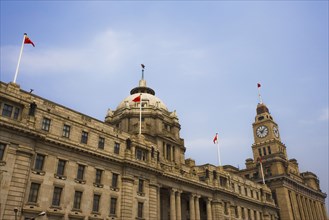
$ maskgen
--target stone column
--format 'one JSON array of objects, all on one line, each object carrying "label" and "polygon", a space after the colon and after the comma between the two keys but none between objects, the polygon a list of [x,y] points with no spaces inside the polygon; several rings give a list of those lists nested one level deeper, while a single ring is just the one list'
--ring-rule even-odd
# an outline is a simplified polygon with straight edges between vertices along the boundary
[{"label": "stone column", "polygon": [[176,191],[175,189],[171,189],[170,194],[170,220],[176,220],[176,211],[175,196]]},{"label": "stone column", "polygon": [[321,203],[322,211],[324,218],[325,219],[327,219],[328,214],[325,206],[324,203]]},{"label": "stone column", "polygon": [[321,219],[326,219],[326,215],[325,217],[321,207],[321,203],[317,201],[316,203],[317,209],[319,212]]},{"label": "stone column", "polygon": [[158,201],[159,197],[158,190],[158,185],[156,184],[149,184],[149,218],[152,219],[157,219],[158,217]]},{"label": "stone column", "polygon": [[213,210],[213,218],[216,219],[223,219],[224,217],[221,211],[221,201],[217,199],[216,199],[212,201],[213,207],[212,206]]},{"label": "stone column", "polygon": [[306,220],[305,216],[304,211],[300,197],[300,195],[298,194],[296,194],[297,201],[298,207],[299,212],[300,210],[300,216],[301,214],[300,218],[301,216],[301,220]]},{"label": "stone column", "polygon": [[134,179],[130,177],[124,176],[122,178],[122,189],[121,208],[121,218],[124,219],[133,219],[132,212],[133,214],[133,200],[130,198],[133,198],[133,189]]},{"label": "stone column", "polygon": [[161,186],[160,184],[157,190],[158,197],[157,202],[158,206],[157,204],[157,219],[161,219],[161,194],[160,192]]},{"label": "stone column", "polygon": [[200,220],[200,213],[199,198],[202,196],[197,195],[195,198],[195,213],[196,217],[195,218],[196,220]]},{"label": "stone column", "polygon": [[290,195],[291,201],[290,201],[292,204],[293,209],[295,218],[297,219],[301,219],[301,217],[299,213],[300,213],[298,210],[298,206],[296,198],[296,193],[293,191],[292,190]]},{"label": "stone column", "polygon": [[195,220],[195,210],[194,195],[192,194],[191,193],[189,202],[190,216],[190,220]]},{"label": "stone column", "polygon": [[206,206],[207,210],[207,220],[212,220],[212,213],[211,200],[213,199],[209,198],[208,198],[206,202],[207,202],[207,208]]},{"label": "stone column", "polygon": [[181,220],[181,195],[182,191],[178,190],[177,192],[176,199],[176,220]]},{"label": "stone column", "polygon": [[312,207],[311,209],[310,203],[308,198],[305,198],[306,204],[308,210],[309,216],[309,220],[315,220],[312,212]]},{"label": "stone column", "polygon": [[305,219],[309,220],[310,219],[308,211],[306,202],[305,201],[305,197],[301,197],[301,200],[303,208],[305,215]]}]

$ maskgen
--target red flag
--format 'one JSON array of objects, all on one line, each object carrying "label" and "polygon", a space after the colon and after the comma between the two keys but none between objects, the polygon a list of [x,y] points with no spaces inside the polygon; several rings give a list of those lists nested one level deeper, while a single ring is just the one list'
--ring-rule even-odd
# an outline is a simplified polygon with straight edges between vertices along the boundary
[{"label": "red flag", "polygon": [[136,97],[131,101],[136,102],[140,102],[141,100],[141,95],[140,95]]},{"label": "red flag", "polygon": [[257,83],[257,87],[260,88],[261,86],[261,84],[259,83]]},{"label": "red flag", "polygon": [[33,46],[34,48],[35,46],[35,45],[26,34],[25,37],[24,44],[32,44]]},{"label": "red flag", "polygon": [[218,134],[217,132],[213,140],[214,144],[218,143]]},{"label": "red flag", "polygon": [[142,69],[145,69],[145,65],[143,64],[141,64]]}]

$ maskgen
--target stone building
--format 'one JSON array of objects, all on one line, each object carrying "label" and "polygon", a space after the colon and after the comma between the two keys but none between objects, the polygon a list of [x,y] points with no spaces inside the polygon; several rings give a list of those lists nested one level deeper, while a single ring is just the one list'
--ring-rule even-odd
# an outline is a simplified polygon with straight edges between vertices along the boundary
[{"label": "stone building", "polygon": [[[242,219],[263,220],[286,219],[327,219],[324,204],[325,194],[320,191],[317,177],[312,173],[299,173],[296,160],[287,160],[286,149],[279,137],[274,137],[271,133],[273,125],[277,126],[271,117],[265,105],[258,105],[256,120],[254,124],[255,142],[253,146],[254,159],[248,159],[244,171],[231,166],[216,166],[209,164],[198,166],[193,159],[186,159],[184,141],[180,136],[180,124],[175,111],[169,111],[166,106],[155,94],[154,90],[146,86],[146,81],[142,79],[137,87],[131,90],[130,95],[121,102],[115,110],[109,110],[103,122],[23,90],[17,84],[0,82],[0,166],[0,219],[27,219],[36,217],[41,211],[47,214],[37,219],[100,219],[127,220],[131,219],[144,220],[193,220]],[[262,183],[259,173],[259,164],[256,160],[259,156],[263,158],[263,164],[266,175],[266,184]],[[258,126],[265,125],[269,133],[263,137],[257,137]],[[140,102],[136,99],[141,94]],[[141,118],[140,109],[143,113]]]}]

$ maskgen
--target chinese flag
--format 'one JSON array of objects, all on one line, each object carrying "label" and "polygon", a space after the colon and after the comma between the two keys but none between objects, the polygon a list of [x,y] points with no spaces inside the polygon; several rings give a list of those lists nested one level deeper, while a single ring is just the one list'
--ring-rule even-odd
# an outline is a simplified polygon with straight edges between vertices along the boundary
[{"label": "chinese flag", "polygon": [[136,102],[140,102],[141,100],[141,96],[140,95],[136,97],[131,101]]},{"label": "chinese flag", "polygon": [[33,46],[34,48],[35,46],[35,45],[26,34],[25,37],[24,44],[32,44]]},{"label": "chinese flag", "polygon": [[215,145],[218,141],[218,134],[217,132],[213,140],[213,141]]}]

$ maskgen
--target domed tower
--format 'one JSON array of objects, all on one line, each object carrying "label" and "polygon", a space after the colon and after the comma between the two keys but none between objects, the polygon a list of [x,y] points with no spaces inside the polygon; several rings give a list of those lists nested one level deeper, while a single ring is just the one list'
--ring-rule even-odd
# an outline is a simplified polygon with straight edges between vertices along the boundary
[{"label": "domed tower", "polygon": [[[139,85],[130,91],[130,95],[123,100],[114,111],[109,110],[105,119],[105,122],[114,126],[119,130],[129,133],[134,137],[139,136],[139,131],[143,137],[147,141],[154,144],[154,146],[159,154],[159,159],[163,162],[170,164],[182,164],[185,160],[184,155],[185,151],[184,142],[180,137],[180,126],[178,118],[175,111],[170,112],[162,100],[155,96],[155,91],[151,88],[147,87],[146,82],[143,78],[139,81]],[[136,101],[139,95],[142,99]]]}]

